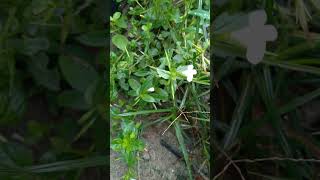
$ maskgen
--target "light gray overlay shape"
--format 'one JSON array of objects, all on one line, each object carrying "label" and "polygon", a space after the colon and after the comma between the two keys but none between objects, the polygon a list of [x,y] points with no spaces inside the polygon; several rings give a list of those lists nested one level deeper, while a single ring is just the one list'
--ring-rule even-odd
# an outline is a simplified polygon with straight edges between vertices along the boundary
[{"label": "light gray overlay shape", "polygon": [[231,33],[231,36],[237,40],[247,48],[246,56],[249,62],[253,64],[257,64],[262,61],[266,50],[266,42],[269,41],[273,41],[277,39],[277,33],[278,35],[276,28],[272,25],[265,25],[267,18],[266,12],[263,10],[258,10],[251,13],[250,12],[249,19],[249,26]]}]

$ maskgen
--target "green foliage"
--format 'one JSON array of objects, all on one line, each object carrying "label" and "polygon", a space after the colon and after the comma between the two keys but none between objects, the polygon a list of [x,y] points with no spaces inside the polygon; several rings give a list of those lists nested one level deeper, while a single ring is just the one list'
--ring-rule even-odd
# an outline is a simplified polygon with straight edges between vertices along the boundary
[{"label": "green foliage", "polygon": [[[181,152],[184,154],[184,160],[188,169],[189,179],[193,179],[193,171],[184,139],[191,132],[183,127],[204,129],[197,140],[206,152],[209,148],[207,140],[208,136],[209,107],[204,98],[208,97],[210,85],[209,78],[210,74],[209,53],[209,9],[208,2],[197,1],[193,0],[176,2],[171,0],[156,0],[152,1],[126,1],[129,7],[128,12],[116,12],[110,17],[111,25],[112,44],[110,56],[111,60],[110,92],[112,108],[111,115],[114,132],[114,138],[111,145],[113,149],[121,153],[124,160],[131,167],[136,160],[129,161],[128,157],[135,159],[139,150],[138,146],[131,145],[135,155],[131,155],[123,144],[131,136],[125,134],[124,126],[132,126],[137,123],[141,123],[141,118],[151,114],[159,113],[162,118],[145,124],[152,124],[165,119],[168,124],[174,125]],[[133,169],[129,169],[124,178],[136,178]],[[137,133],[129,144],[142,144]],[[188,111],[195,112],[184,116],[180,114]],[[205,119],[201,123],[197,123],[199,119]],[[203,155],[204,159],[209,159],[208,156]]]},{"label": "green foliage", "polygon": [[[87,167],[107,165],[106,159],[98,156],[106,154],[106,132],[102,127],[107,127],[105,111],[106,85],[103,76],[106,59],[104,48],[108,45],[106,37],[107,31],[103,24],[107,9],[102,1],[82,1],[76,0],[72,1],[34,0],[30,1],[12,0],[5,0],[0,3],[0,123],[0,179],[79,179],[85,172]],[[102,169],[96,168],[94,174],[98,174]],[[98,157],[98,159],[85,159],[89,157]],[[81,159],[79,160],[67,161],[71,159]],[[61,173],[47,173],[59,171]]]},{"label": "green foliage", "polygon": [[[135,124],[132,120],[128,122],[123,122],[121,125],[121,130],[122,130],[118,137],[112,140],[111,145],[112,143],[111,148],[116,151],[120,152],[122,157],[124,158],[124,160],[128,166],[128,171],[127,176],[128,176],[132,177],[137,175],[134,174],[135,165],[137,160],[137,154],[135,154],[139,151],[142,151],[144,147],[143,143],[138,139],[138,134],[140,125],[139,123]],[[129,178],[125,178],[123,179],[127,179]]]},{"label": "green foliage", "polygon": [[[219,107],[221,118],[215,121],[215,135],[214,140],[217,146],[218,153],[215,157],[215,162],[220,156],[221,148],[227,155],[232,155],[232,159],[237,159],[275,157],[286,157],[295,159],[318,157],[317,151],[319,147],[318,137],[311,135],[310,131],[317,131],[318,128],[311,129],[306,127],[309,118],[303,116],[303,109],[308,108],[308,104],[319,101],[319,85],[314,80],[319,78],[320,70],[317,57],[319,57],[319,41],[318,37],[319,27],[319,13],[316,6],[311,5],[317,1],[291,1],[291,3],[284,3],[275,0],[253,1],[242,0],[238,1],[229,1],[222,5],[213,7],[214,20],[213,27],[213,58],[215,66],[214,73],[219,86],[217,90],[218,96],[224,99],[216,103]],[[246,60],[244,47],[240,46],[238,42],[231,38],[230,33],[247,25],[248,21],[246,13],[257,9],[265,9],[268,15],[268,24],[273,24],[278,29],[278,38],[276,42],[268,42],[267,51],[262,62],[257,65],[252,65]],[[271,167],[269,163],[263,162],[243,166],[239,164],[242,174],[246,174],[245,178],[268,177],[272,178],[277,177],[292,179],[312,179],[316,170],[315,166],[308,163],[300,163],[284,161],[272,161],[275,166]],[[238,176],[229,178],[237,178]]]}]

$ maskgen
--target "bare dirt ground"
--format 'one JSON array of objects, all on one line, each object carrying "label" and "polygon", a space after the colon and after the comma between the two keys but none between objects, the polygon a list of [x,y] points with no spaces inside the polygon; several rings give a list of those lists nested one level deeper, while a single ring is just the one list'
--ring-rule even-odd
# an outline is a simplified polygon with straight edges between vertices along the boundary
[{"label": "bare dirt ground", "polygon": [[[141,136],[143,141],[145,142],[145,150],[139,154],[140,159],[137,167],[138,177],[139,180],[183,180],[187,179],[187,170],[183,159],[178,157],[160,143],[160,139],[163,139],[175,149],[179,150],[178,142],[172,129],[168,131],[162,136],[163,131],[167,128],[167,125],[158,125],[150,127],[143,130],[143,132]],[[111,164],[111,180],[120,180],[124,173],[126,169],[125,165],[119,160],[115,160],[119,157],[115,151],[111,151],[110,158]]]}]

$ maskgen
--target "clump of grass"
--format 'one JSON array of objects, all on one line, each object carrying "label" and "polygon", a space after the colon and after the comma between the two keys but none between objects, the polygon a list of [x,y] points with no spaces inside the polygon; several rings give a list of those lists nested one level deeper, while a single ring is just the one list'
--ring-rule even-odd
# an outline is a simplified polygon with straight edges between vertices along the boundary
[{"label": "clump of grass", "polygon": [[[209,1],[181,1],[175,2],[171,0],[156,0],[154,1],[127,1],[129,8],[127,13],[117,12],[111,17],[111,27],[113,49],[110,54],[111,60],[111,75],[110,79],[111,89],[111,103],[117,110],[112,114],[114,128],[121,130],[112,144],[114,150],[122,152],[124,159],[130,154],[124,146],[118,146],[121,138],[123,142],[125,130],[120,128],[119,123],[123,127],[137,123],[137,115],[147,115],[166,112],[157,122],[168,122],[168,128],[174,127],[176,134],[188,171],[189,179],[193,179],[193,172],[185,141],[190,129],[198,129],[197,141],[203,149],[204,158],[209,160],[208,149],[209,107],[206,101],[210,92],[209,71],[210,67],[208,50],[210,45],[208,28],[209,24]],[[137,134],[130,142],[139,144],[139,148],[133,148],[134,154],[142,149],[142,143]],[[126,178],[135,178],[134,173],[128,172]]]},{"label": "clump of grass", "polygon": [[[306,104],[319,99],[319,84],[312,80],[319,79],[320,70],[318,61],[319,51],[318,42],[319,24],[318,20],[319,14],[317,6],[310,6],[316,1],[292,1],[288,4],[273,0],[263,1],[251,1],[241,0],[239,1],[230,1],[220,6],[213,7],[215,17],[213,26],[214,50],[213,54],[216,70],[215,76],[219,83],[218,94],[220,102],[216,102],[219,106],[221,117],[214,124],[216,152],[215,160],[217,175],[224,167],[219,166],[223,160],[218,158],[225,157],[225,161],[233,163],[242,159],[250,158],[254,159],[259,158],[273,157],[266,161],[255,162],[248,160],[254,164],[245,163],[234,165],[237,171],[236,177],[242,175],[249,178],[266,177],[270,179],[277,178],[312,179],[317,173],[316,166],[310,164],[310,161],[305,161],[301,159],[318,158],[319,142],[318,137],[312,136],[304,125],[308,119],[302,116],[302,110]],[[268,24],[273,24],[278,30],[278,40],[274,43],[268,43],[267,50],[263,61],[259,64],[254,66],[245,59],[245,49],[232,40],[229,35],[232,31],[240,29],[246,24],[246,13],[257,9],[264,9],[268,15]],[[227,174],[229,171],[225,169],[223,174]],[[272,165],[267,163],[274,160]],[[279,157],[285,158],[279,161]],[[298,158],[302,161],[294,161]],[[309,12],[312,19],[308,17]]]}]

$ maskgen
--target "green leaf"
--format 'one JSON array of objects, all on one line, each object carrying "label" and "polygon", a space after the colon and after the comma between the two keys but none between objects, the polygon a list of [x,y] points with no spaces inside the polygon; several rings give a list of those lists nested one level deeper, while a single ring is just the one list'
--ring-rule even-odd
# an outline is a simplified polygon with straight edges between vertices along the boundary
[{"label": "green leaf", "polygon": [[[95,54],[88,48],[82,45],[80,45],[70,44],[72,45],[66,44],[65,49],[69,56],[73,56],[80,59],[85,61],[89,63],[93,61],[93,58],[92,58]],[[104,52],[104,54],[108,54],[106,53]]]},{"label": "green leaf", "polygon": [[129,79],[128,82],[131,88],[136,91],[140,91],[139,90],[141,87],[141,85],[137,80],[133,79]]},{"label": "green leaf", "polygon": [[120,12],[115,12],[113,16],[112,15],[113,20],[116,20],[120,18],[121,14]]},{"label": "green leaf", "polygon": [[146,101],[147,102],[156,102],[156,100],[154,99],[155,98],[150,95],[146,94],[142,94],[141,96],[142,100]]},{"label": "green leaf", "polygon": [[139,95],[137,91],[133,90],[130,90],[128,93],[129,96],[138,96]]},{"label": "green leaf", "polygon": [[156,69],[159,76],[160,77],[165,79],[169,79],[170,77],[170,72],[157,68],[158,69]]},{"label": "green leaf", "polygon": [[150,71],[146,71],[140,70],[136,72],[134,72],[134,74],[135,76],[142,77],[152,74],[151,73]]},{"label": "green leaf", "polygon": [[121,88],[127,91],[129,90],[129,86],[127,82],[126,84],[126,79],[125,78],[121,78],[119,81],[119,84]]},{"label": "green leaf", "polygon": [[193,10],[188,13],[191,15],[192,15],[200,17],[204,19],[208,19],[209,20],[210,19],[210,15],[209,11],[207,11],[200,9],[196,9],[198,10]]},{"label": "green leaf", "polygon": [[91,85],[92,82],[95,82],[98,78],[98,74],[94,68],[89,64],[83,61],[77,59],[77,60],[71,58],[66,56],[62,56],[59,58],[59,62],[60,68],[64,76],[64,77],[71,86],[81,92],[85,92],[87,88]]},{"label": "green leaf", "polygon": [[112,39],[113,44],[118,48],[124,51],[125,51],[127,46],[129,42],[127,38],[125,36],[118,34],[117,34],[113,36]]},{"label": "green leaf", "polygon": [[48,39],[46,38],[39,37],[35,38],[28,38],[24,39],[24,47],[23,52],[27,55],[32,55],[37,53],[42,50],[47,50],[49,48],[50,44]]},{"label": "green leaf", "polygon": [[150,76],[146,78],[141,87],[141,91],[144,92],[148,90],[149,88],[153,87],[153,76]]},{"label": "green leaf", "polygon": [[55,68],[53,69],[48,69],[49,58],[46,54],[42,53],[39,54],[33,57],[28,65],[29,72],[32,74],[34,80],[39,84],[53,91],[58,91],[60,88],[60,75],[58,71],[59,70]]},{"label": "green leaf", "polygon": [[61,93],[58,97],[58,104],[61,106],[75,109],[84,110],[88,109],[89,107],[89,106],[86,102],[84,98],[84,95],[80,92],[73,90],[69,90]]},{"label": "green leaf", "polygon": [[85,45],[95,47],[104,47],[108,46],[107,33],[108,32],[102,31],[94,31],[96,32],[91,32],[84,34],[81,35],[76,38],[79,42]]},{"label": "green leaf", "polygon": [[106,103],[107,98],[107,94],[106,89],[107,89],[106,84],[104,80],[100,78],[98,81],[92,82],[92,83],[87,89],[84,94],[86,102],[91,106],[96,106],[94,105]]},{"label": "green leaf", "polygon": [[159,88],[160,89],[156,89],[155,93],[157,93],[153,95],[154,97],[160,100],[168,100],[169,94],[168,95],[167,91],[164,90]]},{"label": "green leaf", "polygon": [[116,12],[111,19],[111,22],[112,20],[115,24],[117,26],[124,29],[127,28],[127,24],[128,24],[125,19],[124,16],[122,16],[120,12]]}]

